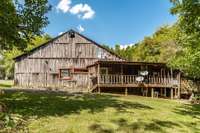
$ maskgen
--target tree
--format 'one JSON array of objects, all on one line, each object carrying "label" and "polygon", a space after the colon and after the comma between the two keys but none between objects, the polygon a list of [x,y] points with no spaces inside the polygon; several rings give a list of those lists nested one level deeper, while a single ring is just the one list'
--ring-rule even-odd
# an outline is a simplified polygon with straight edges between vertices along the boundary
[{"label": "tree", "polygon": [[13,58],[17,56],[34,48],[35,47],[36,47],[46,42],[52,38],[49,35],[45,34],[46,35],[38,36],[34,37],[34,39],[32,39],[30,43],[27,44],[27,48],[26,49],[22,51],[15,47],[12,48],[12,50],[8,50],[4,51],[2,55],[3,55],[3,59],[0,62],[0,66],[4,69],[0,71],[3,71],[4,75],[3,75],[5,79],[13,79],[14,73],[14,63]]},{"label": "tree", "polygon": [[177,67],[181,70],[188,76],[194,78],[200,78],[200,37],[199,39],[200,33],[200,1],[198,0],[171,0],[172,4],[173,2],[173,6],[171,9],[171,13],[176,15],[178,16],[178,20],[177,24],[178,24],[180,30],[180,34],[178,38],[177,37],[177,41],[179,45],[182,49],[181,51],[177,53],[176,57],[172,60],[171,64],[173,67]]},{"label": "tree", "polygon": [[13,60],[14,56],[22,54],[22,53],[19,49],[15,48],[11,49],[13,50],[7,50],[7,51],[3,53],[3,58],[2,62],[3,70],[5,75],[4,76],[6,77],[3,77],[7,80],[8,79],[12,79],[14,76],[14,62]]},{"label": "tree", "polygon": [[52,7],[48,4],[48,0],[24,0],[24,1],[20,3],[21,0],[1,0],[0,9],[0,50],[9,50],[13,48],[14,47],[20,48],[21,50],[27,47],[27,42],[31,42],[29,41],[36,35],[41,35],[42,33],[42,28],[43,28],[49,23],[46,15],[47,13],[51,8]]},{"label": "tree", "polygon": [[178,22],[181,30],[185,33],[189,35],[196,34],[200,34],[200,18],[199,20],[200,12],[200,1],[198,0],[169,0],[172,2],[173,6],[171,9],[171,13],[178,16]]},{"label": "tree", "polygon": [[120,48],[120,45],[116,45],[114,49],[115,52],[126,59],[130,61],[137,61],[156,62],[163,62],[167,63],[170,62],[170,59],[175,56],[176,53],[179,49],[176,44],[176,38],[178,31],[177,27],[176,25],[170,26],[166,25],[161,27],[151,36],[145,37],[142,41],[132,46],[129,46],[125,48]]}]

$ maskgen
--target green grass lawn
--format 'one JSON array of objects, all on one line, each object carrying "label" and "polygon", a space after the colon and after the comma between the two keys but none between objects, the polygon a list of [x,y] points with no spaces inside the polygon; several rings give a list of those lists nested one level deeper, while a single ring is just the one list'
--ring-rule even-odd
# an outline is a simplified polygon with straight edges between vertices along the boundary
[{"label": "green grass lawn", "polygon": [[0,80],[0,89],[5,88],[11,88],[12,87],[14,83],[13,84],[13,80]]},{"label": "green grass lawn", "polygon": [[185,133],[183,132],[192,133],[200,132],[200,105],[196,105],[184,104],[177,101],[159,99],[155,99],[136,96],[126,96],[103,94],[99,95],[91,94],[69,96],[62,94],[26,93],[18,92],[13,93],[9,92],[0,97],[0,102],[5,102],[9,109],[11,114],[22,116],[27,121],[25,125],[30,132],[35,133],[105,133],[132,133],[153,132],[164,133],[168,132],[173,133]]}]

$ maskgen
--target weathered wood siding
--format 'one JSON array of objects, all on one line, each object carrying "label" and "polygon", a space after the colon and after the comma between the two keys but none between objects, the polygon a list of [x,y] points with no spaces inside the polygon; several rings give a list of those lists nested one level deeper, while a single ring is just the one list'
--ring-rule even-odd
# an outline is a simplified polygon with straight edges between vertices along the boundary
[{"label": "weathered wood siding", "polygon": [[97,61],[102,59],[107,60],[121,60],[121,59],[108,51],[102,48],[83,37],[78,34],[75,34],[75,38],[70,38],[68,33],[67,33],[53,41],[48,44],[41,47],[33,51],[26,56],[20,58],[16,60],[15,67],[15,81],[16,85],[20,86],[37,87],[57,87],[74,88],[87,89],[88,85],[90,81],[88,73],[79,73],[73,74],[71,80],[63,80],[59,79],[59,69],[70,68],[86,68],[86,66],[90,65]]}]

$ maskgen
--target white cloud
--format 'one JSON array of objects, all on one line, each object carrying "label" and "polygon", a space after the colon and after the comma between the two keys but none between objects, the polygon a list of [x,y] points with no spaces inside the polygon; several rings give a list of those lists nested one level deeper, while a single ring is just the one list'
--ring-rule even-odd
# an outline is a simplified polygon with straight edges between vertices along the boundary
[{"label": "white cloud", "polygon": [[77,28],[80,33],[85,31],[85,30],[80,24]]},{"label": "white cloud", "polygon": [[89,19],[93,18],[94,14],[95,16],[95,12],[88,4],[84,4],[80,3],[81,4],[77,4],[70,9],[70,13],[77,15],[75,14],[77,14],[79,18],[85,19]]},{"label": "white cloud", "polygon": [[130,47],[134,45],[135,44],[128,44],[126,45],[120,45],[120,49],[126,49],[129,45]]},{"label": "white cloud", "polygon": [[63,34],[63,32],[61,32],[57,35],[59,35]]},{"label": "white cloud", "polygon": [[58,7],[56,7],[59,12],[60,9],[63,13],[67,13],[70,12],[70,13],[78,16],[78,18],[83,19],[90,19],[94,17],[95,13],[95,11],[87,4],[80,3],[73,6],[71,6],[72,1],[70,0],[60,0],[60,1],[57,6]]},{"label": "white cloud", "polygon": [[57,6],[57,8],[56,6],[57,10],[60,10],[64,12],[65,13],[67,13],[69,11],[71,3],[71,0],[60,0],[60,1]]}]

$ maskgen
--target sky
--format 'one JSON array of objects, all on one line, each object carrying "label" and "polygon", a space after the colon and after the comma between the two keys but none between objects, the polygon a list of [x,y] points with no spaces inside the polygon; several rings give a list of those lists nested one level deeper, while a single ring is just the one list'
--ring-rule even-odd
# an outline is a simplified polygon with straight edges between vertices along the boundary
[{"label": "sky", "polygon": [[152,35],[160,26],[168,24],[173,24],[176,20],[176,16],[172,16],[169,12],[171,6],[172,6],[169,0],[49,0],[49,2],[52,6],[52,10],[48,14],[50,24],[43,30],[47,33],[54,37],[58,35],[71,29],[77,30],[84,35],[97,42],[97,43],[104,44],[111,46],[118,44],[125,46],[133,44],[138,42],[142,40],[146,36]]}]

